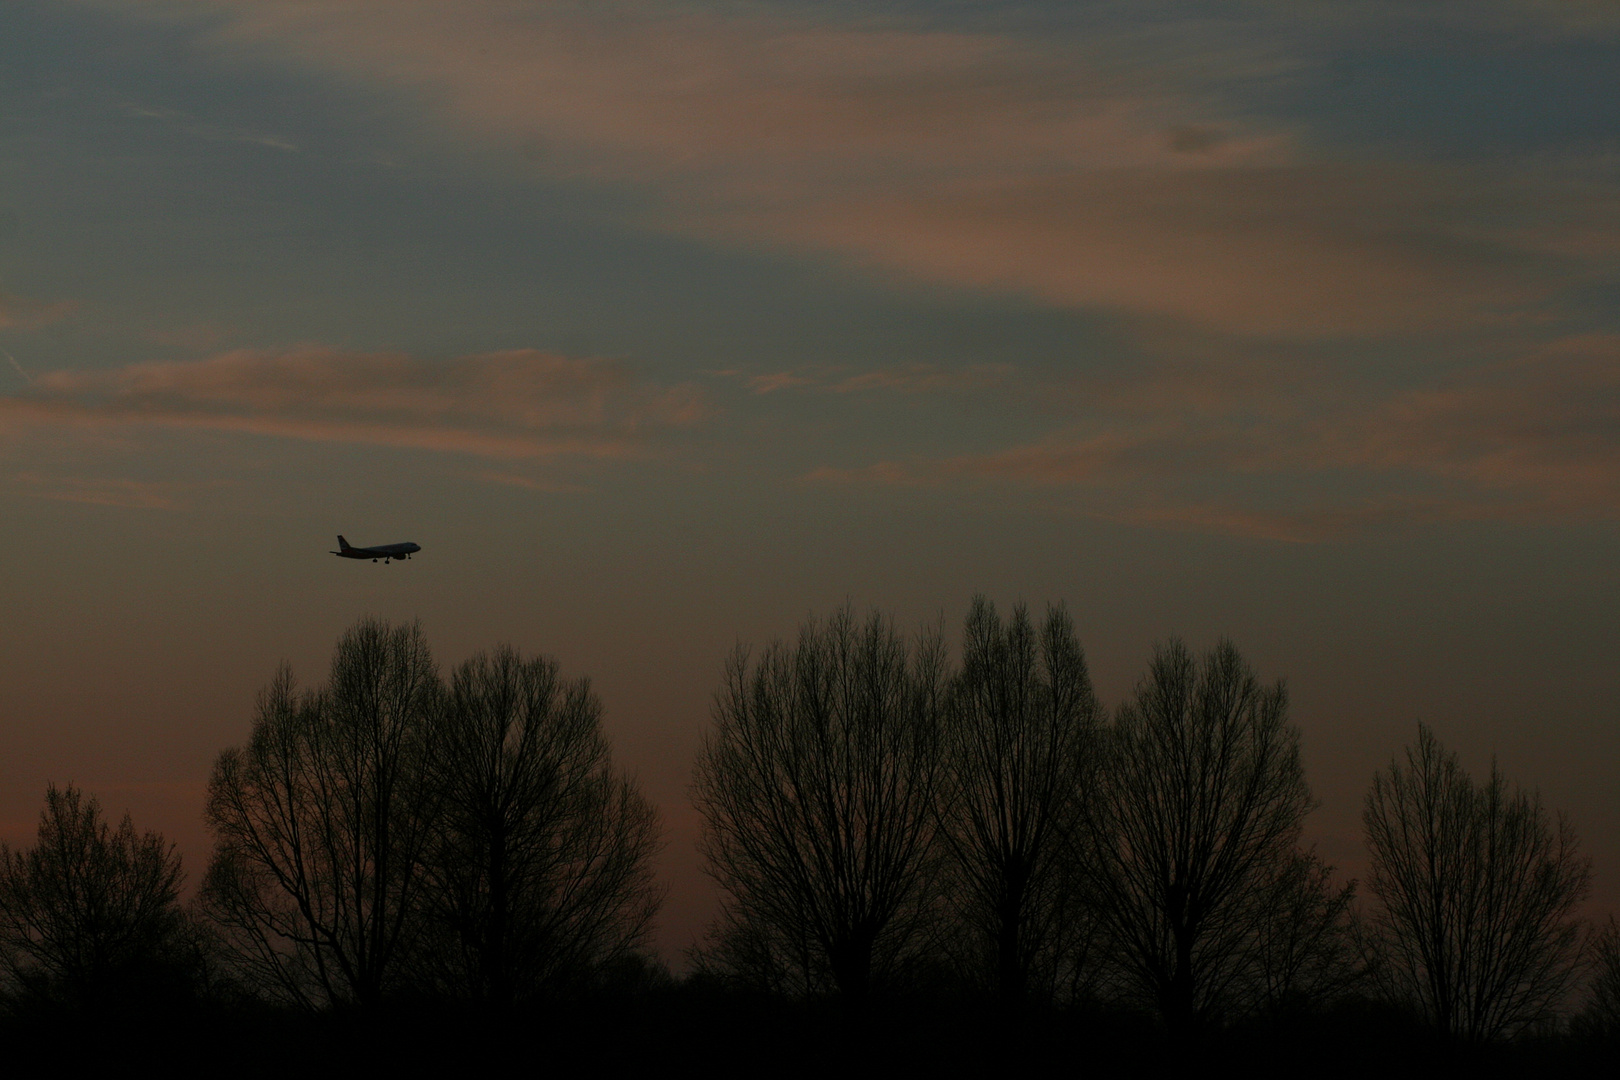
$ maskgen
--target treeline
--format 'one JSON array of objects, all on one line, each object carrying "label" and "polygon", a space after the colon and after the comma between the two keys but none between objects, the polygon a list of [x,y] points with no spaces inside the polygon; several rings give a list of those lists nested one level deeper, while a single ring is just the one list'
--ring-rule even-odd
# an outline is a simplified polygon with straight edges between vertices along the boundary
[{"label": "treeline", "polygon": [[905,639],[884,618],[842,611],[756,653],[740,647],[728,663],[692,782],[705,867],[721,889],[721,914],[678,982],[647,951],[660,894],[650,864],[661,843],[657,812],[614,766],[590,685],[505,648],[473,657],[442,679],[419,628],[361,620],[339,640],[325,685],[302,690],[285,667],[260,695],[249,742],[219,755],[205,809],[216,847],[194,901],[182,907],[180,859],[159,835],[107,823],[96,800],[72,787],[48,790],[34,847],[0,850],[0,989],[15,1029],[94,1016],[210,1016],[217,1039],[281,1024],[307,1033],[332,1016],[496,1023],[509,1039],[525,1019],[625,1025],[747,1042],[722,1017],[750,1017],[753,1032],[814,1022],[852,1038],[897,1025],[953,1038],[948,1018],[973,1015],[981,1031],[1042,1031],[1053,1048],[1081,1031],[1186,1050],[1248,1033],[1334,1022],[1457,1047],[1558,1040],[1609,1053],[1620,1038],[1620,931],[1576,920],[1591,874],[1569,825],[1497,772],[1476,783],[1427,730],[1374,780],[1363,811],[1371,873],[1363,891],[1299,843],[1311,799],[1282,683],[1264,684],[1228,641],[1199,657],[1175,641],[1160,648],[1131,698],[1109,715],[1095,696],[1070,619],[1057,607],[1038,625],[1021,606],[1004,619],[981,598],[968,614],[957,664],[938,634]]},{"label": "treeline", "polygon": [[1332,1009],[1357,1000],[1404,1010],[1452,1041],[1483,1043],[1552,1030],[1576,1009],[1590,954],[1600,971],[1580,1018],[1588,1030],[1614,1032],[1615,928],[1592,938],[1574,917],[1591,875],[1568,823],[1494,772],[1476,784],[1428,730],[1374,781],[1363,813],[1372,872],[1365,906],[1299,838],[1312,806],[1282,683],[1263,684],[1228,641],[1199,658],[1175,641],[1160,649],[1132,697],[1108,719],[1094,695],[1070,619],[1055,608],[1038,628],[1021,607],[1005,622],[981,599],[967,618],[959,669],[951,670],[939,638],[903,641],[880,616],[858,623],[847,610],[803,628],[796,643],[733,656],[696,769],[695,798],[705,823],[703,854],[723,893],[722,918],[696,957],[701,970],[725,981],[798,997],[833,996],[858,1012],[870,997],[951,984],[1011,1011],[1105,1003],[1150,1013],[1175,1043],[1193,1044],[1210,1031],[1257,1020]]}]

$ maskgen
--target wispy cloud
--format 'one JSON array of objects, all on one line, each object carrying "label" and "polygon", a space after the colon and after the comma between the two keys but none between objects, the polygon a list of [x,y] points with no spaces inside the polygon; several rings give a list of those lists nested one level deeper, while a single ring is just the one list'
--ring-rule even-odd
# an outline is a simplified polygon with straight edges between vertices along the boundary
[{"label": "wispy cloud", "polygon": [[823,365],[785,371],[758,373],[734,369],[712,372],[714,376],[740,379],[751,392],[762,395],[787,390],[811,390],[841,394],[849,394],[873,391],[887,391],[904,394],[947,393],[980,390],[1007,382],[1015,371],[1010,364],[975,364],[953,367],[918,362],[857,371],[838,365]]},{"label": "wispy cloud", "polygon": [[[441,132],[513,149],[512,160],[555,177],[608,181],[649,192],[661,227],[730,243],[787,245],[850,260],[876,270],[978,289],[1011,290],[1055,304],[1175,317],[1228,331],[1289,335],[1381,333],[1472,321],[1535,299],[1580,273],[1578,266],[1547,262],[1533,241],[1547,198],[1496,173],[1454,165],[1401,165],[1323,154],[1297,126],[1250,113],[1220,89],[1304,64],[1281,45],[1245,44],[1230,30],[1190,48],[1197,20],[1169,13],[1154,34],[1131,26],[1055,43],[1024,35],[833,19],[780,7],[722,16],[698,6],[645,2],[542,6],[494,2],[218,0],[181,9],[211,11],[204,39],[235,57],[251,51],[412,94]],[[1496,5],[1531,20],[1535,5]],[[1296,19],[1328,18],[1306,4]],[[1582,226],[1615,233],[1615,220]],[[1253,5],[1257,28],[1269,8]]]},{"label": "wispy cloud", "polygon": [[482,483],[498,486],[516,488],[537,493],[552,494],[569,494],[582,492],[586,489],[580,485],[544,477],[533,476],[504,472],[485,471],[475,474],[475,478]]},{"label": "wispy cloud", "polygon": [[283,136],[233,125],[218,123],[200,119],[185,111],[124,101],[120,106],[124,114],[136,119],[160,123],[194,137],[210,141],[248,144],[288,153],[297,153],[301,147]]},{"label": "wispy cloud", "polygon": [[877,484],[892,486],[921,486],[938,484],[942,478],[937,470],[925,465],[921,467],[889,461],[884,461],[865,466],[846,468],[820,466],[806,473],[801,479],[805,484],[823,486],[839,486]]},{"label": "wispy cloud", "polygon": [[202,322],[176,327],[151,329],[141,334],[145,340],[167,348],[199,352],[216,349],[226,342],[234,332],[230,327],[208,322]]},{"label": "wispy cloud", "polygon": [[[1620,32],[1620,12],[1610,0],[1430,0],[1418,5],[1399,0],[1356,0],[1355,4],[1336,0],[1240,0],[1240,7],[1271,16],[1303,20],[1339,34],[1357,32],[1383,35],[1386,40],[1410,41],[1414,31],[1424,30],[1444,36],[1455,44],[1458,35],[1502,35],[1511,41],[1580,37],[1606,38]],[[1158,0],[1160,8],[1176,5],[1177,0]]]},{"label": "wispy cloud", "polygon": [[183,506],[187,495],[205,485],[120,478],[97,478],[48,476],[32,472],[23,472],[12,475],[10,488],[30,497],[58,501],[132,509],[167,510]]},{"label": "wispy cloud", "polygon": [[22,366],[9,351],[0,349],[0,354],[4,355],[10,366],[25,383],[32,384],[33,378],[31,374],[22,367]]},{"label": "wispy cloud", "polygon": [[44,301],[0,292],[0,329],[33,330],[56,322],[75,311],[76,305],[70,301]]},{"label": "wispy cloud", "polygon": [[452,452],[497,459],[565,457],[626,458],[645,454],[653,433],[695,424],[709,413],[698,388],[687,385],[661,386],[634,377],[622,363],[519,350],[432,361],[396,354],[356,353],[309,347],[285,353],[229,352],[196,361],[135,364],[108,370],[51,372],[38,376],[27,393],[0,398],[0,415],[25,424],[133,427],[151,426]]},{"label": "wispy cloud", "polygon": [[744,381],[749,389],[756,394],[767,394],[782,390],[798,388],[814,385],[815,379],[792,372],[784,371],[771,373],[744,375]]},{"label": "wispy cloud", "polygon": [[995,484],[1052,492],[1092,516],[1295,540],[1318,539],[1401,522],[1467,520],[1557,521],[1620,518],[1620,336],[1580,334],[1486,368],[1429,378],[1421,385],[1391,391],[1351,377],[1309,371],[1236,373],[1192,366],[1135,377],[1092,380],[1068,391],[1087,405],[1081,418],[1041,439],[986,453],[886,461],[850,468],[819,467],[803,476],[810,483],[927,486]]}]

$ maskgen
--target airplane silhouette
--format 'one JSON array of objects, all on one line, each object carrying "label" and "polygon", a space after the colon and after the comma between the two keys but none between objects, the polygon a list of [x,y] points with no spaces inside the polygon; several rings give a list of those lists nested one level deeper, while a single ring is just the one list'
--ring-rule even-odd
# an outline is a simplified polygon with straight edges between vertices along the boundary
[{"label": "airplane silhouette", "polygon": [[368,547],[355,547],[350,545],[343,536],[338,535],[341,550],[330,553],[346,558],[360,559],[369,558],[374,562],[380,559],[386,564],[393,559],[409,559],[412,553],[421,550],[420,546],[413,542],[409,542]]}]

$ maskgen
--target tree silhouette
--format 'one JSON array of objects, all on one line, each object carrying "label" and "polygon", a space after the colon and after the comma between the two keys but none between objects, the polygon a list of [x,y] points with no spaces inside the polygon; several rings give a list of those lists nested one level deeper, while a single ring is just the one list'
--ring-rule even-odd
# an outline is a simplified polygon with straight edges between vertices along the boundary
[{"label": "tree silhouette", "polygon": [[1281,867],[1266,901],[1267,914],[1259,921],[1255,955],[1255,1005],[1273,1013],[1323,1006],[1342,996],[1358,982],[1363,972],[1357,958],[1352,906],[1357,883],[1334,884],[1333,867],[1322,862],[1312,851],[1298,851]]},{"label": "tree silhouette", "polygon": [[1602,929],[1594,935],[1591,944],[1592,970],[1587,1002],[1578,1019],[1579,1030],[1590,1036],[1612,1039],[1620,1038],[1620,923],[1611,915]]},{"label": "tree silhouette", "polygon": [[21,851],[0,844],[0,958],[16,992],[25,999],[81,1006],[107,1005],[126,995],[159,993],[165,980],[182,975],[189,958],[185,917],[177,901],[183,876],[179,857],[157,832],[137,834],[127,813],[115,831],[104,820],[98,801],[71,785],[64,789],[48,786],[34,847]]},{"label": "tree silhouette", "polygon": [[301,694],[286,666],[261,696],[249,744],[220,754],[209,787],[207,818],[217,842],[203,892],[206,909],[224,930],[224,941],[253,985],[275,997],[311,1006],[341,1002],[373,1007],[391,987],[400,958],[409,950],[421,881],[421,856],[436,814],[436,799],[423,774],[441,691],[429,651],[417,625],[395,627],[367,618],[344,633],[334,653],[327,687]]},{"label": "tree silhouette", "polygon": [[908,647],[878,614],[859,626],[847,607],[823,623],[808,622],[792,650],[775,642],[752,664],[742,647],[730,659],[714,708],[714,725],[695,766],[694,799],[705,825],[701,848],[709,872],[723,889],[722,912],[704,962],[731,975],[802,994],[835,990],[849,1006],[859,1009],[873,990],[895,978],[919,947],[931,896],[936,790],[941,770],[940,737],[945,692],[944,659],[937,636]]},{"label": "tree silhouette", "polygon": [[1099,750],[1100,711],[1071,622],[1061,608],[1051,609],[1039,635],[1021,604],[1004,626],[991,604],[979,596],[965,622],[962,668],[953,687],[946,745],[949,768],[941,805],[946,826],[943,831],[956,868],[958,909],[972,939],[971,950],[988,959],[992,985],[1005,1004],[1017,1005],[1033,991],[1049,997],[1091,921],[1080,897],[1079,862],[1083,801],[1091,792]]},{"label": "tree silhouette", "polygon": [[662,894],[653,883],[650,861],[659,844],[657,813],[630,783],[615,773],[601,726],[601,705],[585,680],[563,683],[554,662],[541,658],[525,661],[509,647],[474,656],[455,670],[427,776],[441,807],[426,855],[426,917],[441,931],[435,966],[442,982],[456,995],[505,1006],[626,956],[644,942]]},{"label": "tree silhouette", "polygon": [[1550,821],[1537,796],[1511,787],[1493,763],[1488,781],[1476,786],[1426,726],[1419,725],[1417,745],[1406,748],[1404,768],[1398,761],[1375,776],[1363,813],[1371,865],[1369,888],[1379,902],[1374,921],[1392,993],[1419,1005],[1433,1024],[1450,1036],[1478,1042],[1509,1035],[1555,1014],[1576,979],[1581,937],[1572,913],[1589,888],[1591,864],[1579,854],[1573,830],[1562,816]]},{"label": "tree silhouette", "polygon": [[1299,734],[1287,721],[1286,695],[1281,682],[1264,688],[1230,642],[1223,641],[1199,663],[1178,640],[1159,649],[1132,702],[1121,707],[1109,738],[1109,753],[1088,816],[1098,913],[1113,943],[1125,993],[1158,1010],[1175,1037],[1182,1040],[1238,1001],[1255,974],[1268,899],[1293,858],[1302,819],[1312,806],[1299,758]]}]

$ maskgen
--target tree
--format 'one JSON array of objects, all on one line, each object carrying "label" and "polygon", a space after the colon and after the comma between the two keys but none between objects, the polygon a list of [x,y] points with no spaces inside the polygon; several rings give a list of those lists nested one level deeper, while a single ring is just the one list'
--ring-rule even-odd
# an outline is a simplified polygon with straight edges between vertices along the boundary
[{"label": "tree", "polygon": [[1078,841],[1084,800],[1091,792],[1098,749],[1100,711],[1070,619],[1061,608],[1051,609],[1038,636],[1023,605],[1004,626],[990,602],[976,597],[965,625],[962,667],[953,688],[946,744],[949,767],[942,804],[945,837],[956,867],[960,914],[973,940],[974,951],[990,959],[991,981],[1003,1003],[1019,1005],[1033,990],[1050,997],[1076,936],[1083,935],[1089,920],[1080,902]]},{"label": "tree", "polygon": [[1224,640],[1199,663],[1178,640],[1160,648],[1133,701],[1121,707],[1109,738],[1109,751],[1088,816],[1098,914],[1111,939],[1125,992],[1159,1011],[1175,1038],[1185,1038],[1238,1002],[1255,973],[1268,899],[1293,858],[1303,817],[1313,806],[1300,763],[1298,731],[1287,722],[1287,697],[1281,682],[1264,688],[1232,644]]},{"label": "tree", "polygon": [[150,996],[181,976],[188,961],[186,919],[177,899],[183,878],[180,858],[158,832],[137,833],[127,813],[115,831],[104,820],[98,801],[71,785],[64,789],[48,786],[34,847],[21,852],[0,844],[0,959],[17,992],[30,1001],[53,1001],[75,1006],[100,1006],[139,994]]},{"label": "tree", "polygon": [[1576,837],[1565,817],[1550,820],[1537,795],[1510,786],[1493,761],[1488,781],[1477,786],[1427,727],[1419,725],[1417,745],[1406,749],[1404,769],[1398,761],[1375,776],[1362,816],[1371,863],[1369,887],[1379,904],[1374,921],[1392,993],[1420,1007],[1430,1021],[1450,1037],[1482,1042],[1509,1035],[1554,1015],[1574,984],[1580,958],[1580,932],[1572,914],[1590,886],[1590,861],[1579,854]]},{"label": "tree", "polygon": [[774,642],[753,665],[742,647],[730,659],[714,708],[714,724],[695,766],[694,801],[705,823],[701,847],[710,874],[723,889],[722,912],[705,962],[730,974],[802,994],[835,990],[850,1007],[860,1009],[873,990],[896,978],[920,945],[931,897],[936,791],[941,771],[940,736],[945,692],[944,659],[937,636],[908,647],[878,614],[859,626],[847,607],[823,623],[806,623],[793,650]]},{"label": "tree", "polygon": [[1266,1012],[1279,1013],[1324,1005],[1347,992],[1362,976],[1356,953],[1352,905],[1357,883],[1334,884],[1332,865],[1325,864],[1311,851],[1297,851],[1281,868],[1265,905],[1269,914],[1258,923],[1254,1002]]},{"label": "tree", "polygon": [[1578,1018],[1578,1030],[1591,1037],[1613,1039],[1620,1037],[1620,923],[1611,915],[1602,930],[1594,934],[1591,943],[1592,975],[1585,1007]]},{"label": "tree", "polygon": [[443,983],[456,995],[504,1006],[623,958],[643,943],[661,898],[649,864],[660,843],[657,813],[631,784],[613,771],[608,743],[601,731],[601,705],[585,680],[562,682],[555,662],[541,658],[525,661],[509,647],[465,661],[454,673],[428,776],[441,808],[427,856],[426,918],[441,932],[436,967]]},{"label": "tree", "polygon": [[334,653],[327,687],[301,694],[285,665],[261,696],[249,744],[223,752],[216,762],[209,788],[207,818],[217,842],[203,891],[205,905],[250,981],[270,995],[309,1006],[343,1003],[374,1006],[393,985],[400,958],[410,950],[421,880],[421,858],[437,808],[424,772],[441,690],[421,629],[366,618],[344,633]]}]

